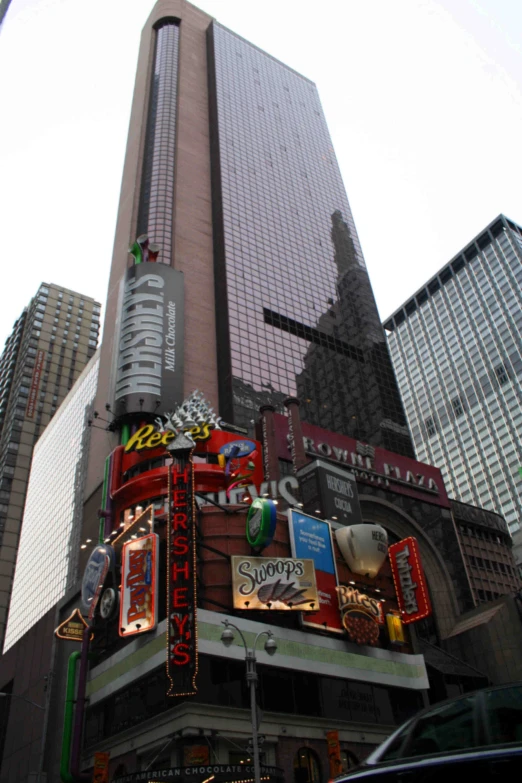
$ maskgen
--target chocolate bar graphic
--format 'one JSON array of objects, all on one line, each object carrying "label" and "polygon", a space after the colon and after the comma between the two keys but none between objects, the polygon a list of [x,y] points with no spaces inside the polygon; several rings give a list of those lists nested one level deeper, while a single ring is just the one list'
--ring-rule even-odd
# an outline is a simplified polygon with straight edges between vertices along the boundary
[{"label": "chocolate bar graphic", "polygon": [[284,583],[279,579],[259,588],[258,595],[259,602],[267,604],[276,601],[294,606],[308,602],[304,597],[307,588],[298,588],[294,582]]}]

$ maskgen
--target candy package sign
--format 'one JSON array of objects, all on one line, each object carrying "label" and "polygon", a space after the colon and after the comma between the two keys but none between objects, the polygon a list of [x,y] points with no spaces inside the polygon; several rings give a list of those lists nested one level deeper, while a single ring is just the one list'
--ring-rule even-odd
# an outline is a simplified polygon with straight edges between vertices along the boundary
[{"label": "candy package sign", "polygon": [[319,605],[316,585],[314,564],[312,559],[264,558],[232,556],[232,574],[234,609],[248,609],[288,611],[292,610],[313,612],[319,610]]},{"label": "candy package sign", "polygon": [[158,535],[150,534],[140,538],[129,541],[123,545],[122,556],[122,575],[119,632],[120,636],[124,637],[153,630],[157,624],[158,555]]}]

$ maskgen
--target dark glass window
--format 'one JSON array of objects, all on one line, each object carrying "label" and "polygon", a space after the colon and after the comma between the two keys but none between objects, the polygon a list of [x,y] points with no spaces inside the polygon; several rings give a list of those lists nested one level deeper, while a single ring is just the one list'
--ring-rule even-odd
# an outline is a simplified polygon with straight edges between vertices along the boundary
[{"label": "dark glass window", "polygon": [[522,743],[522,686],[510,686],[505,688],[484,693],[488,728],[487,739],[491,744]]},{"label": "dark glass window", "polygon": [[474,711],[475,697],[467,697],[434,709],[421,717],[416,723],[411,733],[407,744],[402,755],[407,757],[414,756],[428,755],[455,750],[472,748],[476,746],[476,741],[474,727]]},{"label": "dark glass window", "polygon": [[[172,252],[172,224],[174,189],[174,162],[175,158],[179,36],[179,27],[174,23],[165,23],[156,32],[156,41],[154,59],[154,69],[151,86],[138,217],[137,235],[147,234],[152,242],[157,243],[160,247],[159,259],[169,264]],[[100,311],[95,305],[94,310]]]},{"label": "dark glass window", "polygon": [[268,403],[281,410],[288,394],[300,398],[302,420],[413,457],[413,449],[386,343],[350,209],[315,85],[216,23],[209,27],[209,45],[212,179],[217,297],[220,304],[218,331],[220,410],[224,418],[252,432],[261,405]]},{"label": "dark glass window", "polygon": [[434,417],[428,417],[425,421],[425,426],[428,437],[430,437],[436,434],[437,430],[436,424],[434,419],[432,418]]}]

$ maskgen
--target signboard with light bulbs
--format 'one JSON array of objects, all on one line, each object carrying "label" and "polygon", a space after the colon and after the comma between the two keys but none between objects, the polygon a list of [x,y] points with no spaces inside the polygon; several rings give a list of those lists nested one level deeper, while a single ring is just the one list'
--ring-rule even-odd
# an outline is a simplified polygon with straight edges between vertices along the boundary
[{"label": "signboard with light bulbs", "polygon": [[414,537],[408,537],[390,546],[389,553],[392,572],[399,606],[401,614],[401,620],[403,624],[410,624],[431,615],[432,609],[417,541]]},{"label": "signboard with light bulbs", "polygon": [[313,560],[307,559],[231,556],[233,600],[235,609],[318,612],[319,605]]},{"label": "signboard with light bulbs", "polygon": [[159,537],[155,534],[150,534],[128,541],[122,547],[122,568],[120,614],[119,619],[119,636],[124,637],[155,630],[157,623],[158,557]]}]

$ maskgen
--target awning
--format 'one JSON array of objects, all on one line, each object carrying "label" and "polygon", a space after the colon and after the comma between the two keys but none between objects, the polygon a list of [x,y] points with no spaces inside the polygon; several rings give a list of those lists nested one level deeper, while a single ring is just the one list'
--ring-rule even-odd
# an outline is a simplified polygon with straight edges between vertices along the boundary
[{"label": "awning", "polygon": [[425,659],[426,665],[434,668],[442,674],[454,675],[464,677],[482,678],[487,679],[488,676],[454,656],[450,654],[438,647],[429,643],[423,639],[419,639],[420,648]]},{"label": "awning", "polygon": [[498,605],[485,609],[474,610],[466,615],[457,622],[453,629],[445,638],[453,637],[479,626],[488,623],[503,607],[505,603],[499,603]]}]

